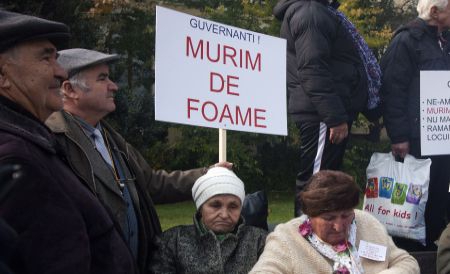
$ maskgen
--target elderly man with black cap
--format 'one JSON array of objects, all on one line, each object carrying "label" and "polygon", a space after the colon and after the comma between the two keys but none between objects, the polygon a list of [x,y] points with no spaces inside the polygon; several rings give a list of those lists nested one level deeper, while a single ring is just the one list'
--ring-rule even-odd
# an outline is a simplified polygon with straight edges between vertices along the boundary
[{"label": "elderly man with black cap", "polygon": [[[106,115],[115,110],[114,94],[118,91],[118,87],[109,77],[109,64],[120,59],[116,54],[106,54],[91,50],[77,48],[60,51],[58,61],[66,70],[68,74],[68,80],[63,82],[62,89],[64,100],[63,111],[55,113],[47,120],[47,124],[57,136],[58,141],[67,153],[70,164],[73,169],[89,187],[109,208],[122,228],[124,236],[136,260],[141,271],[145,272],[151,259],[154,248],[153,240],[161,231],[159,220],[153,202],[162,203],[174,202],[189,199],[190,192],[195,180],[206,172],[206,168],[202,168],[185,171],[174,171],[170,173],[163,170],[153,170],[138,151],[133,147],[107,123],[102,120]],[[231,168],[231,163],[223,162],[215,165]]]},{"label": "elderly man with black cap", "polygon": [[125,242],[117,230],[111,217],[93,193],[81,183],[59,153],[54,136],[44,123],[48,116],[62,107],[61,84],[67,75],[63,68],[56,62],[57,48],[69,38],[69,28],[64,24],[24,15],[0,10],[0,167],[12,164],[20,164],[23,178],[11,187],[7,195],[0,203],[0,216],[17,232],[18,237],[9,265],[14,273],[99,273],[134,273],[134,262]]}]

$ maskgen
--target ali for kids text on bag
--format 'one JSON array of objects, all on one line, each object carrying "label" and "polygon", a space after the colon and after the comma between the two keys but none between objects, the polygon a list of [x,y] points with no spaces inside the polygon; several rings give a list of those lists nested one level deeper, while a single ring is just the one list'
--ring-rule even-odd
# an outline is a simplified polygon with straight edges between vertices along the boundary
[{"label": "ali for kids text on bag", "polygon": [[406,155],[404,162],[397,162],[391,153],[374,153],[366,170],[367,180],[365,192],[363,209],[377,218],[381,223],[385,225],[390,235],[416,240],[425,245],[425,224],[424,215],[426,203],[428,196],[429,175],[431,163],[431,159],[417,159],[410,155]]}]

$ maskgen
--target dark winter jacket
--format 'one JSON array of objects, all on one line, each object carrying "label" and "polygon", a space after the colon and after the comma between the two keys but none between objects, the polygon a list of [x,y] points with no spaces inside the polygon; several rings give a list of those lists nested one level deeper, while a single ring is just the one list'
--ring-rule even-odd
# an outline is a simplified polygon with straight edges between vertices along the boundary
[{"label": "dark winter jacket", "polygon": [[120,273],[125,274],[134,273],[134,262],[129,250],[108,213],[98,200],[86,187],[82,185],[66,163],[61,160],[64,156],[59,154],[54,137],[48,128],[31,114],[18,105],[0,96],[0,165],[15,163],[22,165],[23,179],[12,188],[0,204],[0,215],[19,235],[10,266],[14,273],[66,273],[80,274],[91,273],[103,274],[108,273]]},{"label": "dark winter jacket", "polygon": [[[139,236],[138,255],[137,261],[141,272],[146,273],[154,248],[153,241],[155,236],[161,233],[160,223],[153,202],[166,203],[190,199],[192,186],[196,179],[205,173],[206,169],[202,168],[188,171],[176,171],[169,173],[162,170],[153,170],[139,152],[124,140],[122,136],[109,126],[106,122],[102,121],[102,126],[108,133],[109,141],[113,146],[115,153],[124,156],[119,160],[123,162],[122,166],[127,166],[131,172],[131,179],[126,181],[133,203],[138,223]],[[107,205],[123,229],[126,220],[127,206],[115,180],[114,175],[101,156],[95,149],[91,141],[83,131],[72,115],[62,111],[52,114],[46,122],[55,134],[58,142],[67,155],[70,166],[78,176],[82,178],[82,182],[99,198]]]},{"label": "dark winter jacket", "polygon": [[[0,273],[5,274],[12,274],[12,272],[8,266],[10,262],[12,253],[13,253],[16,246],[18,240],[18,236],[16,232],[1,217],[0,219]],[[2,201],[8,197],[9,192],[15,184],[20,183],[22,175],[21,176],[20,166],[11,164],[12,165],[0,165],[0,206],[2,203]]]},{"label": "dark winter jacket", "polygon": [[216,236],[211,230],[203,231],[199,227],[199,218],[198,214],[194,218],[194,225],[185,225],[172,228],[164,232],[158,242],[158,251],[152,264],[151,272],[161,274],[245,274],[249,272],[257,261],[264,248],[265,240],[267,233],[265,230],[243,224],[242,217],[234,233],[227,234],[223,240],[219,241]]},{"label": "dark winter jacket", "polygon": [[[446,44],[442,50],[439,44],[438,39],[437,27],[429,26],[421,19],[418,18],[399,28],[396,32],[386,52],[380,61],[383,74],[383,83],[381,91],[382,92],[384,109],[384,121],[387,131],[392,143],[399,143],[420,138],[420,70],[450,70],[450,48]],[[448,36],[448,33],[443,34]]]},{"label": "dark winter jacket", "polygon": [[341,24],[338,18],[328,10],[327,6],[317,1],[311,0],[281,0],[274,9],[274,15],[282,21],[281,32],[281,37],[287,39],[287,85],[289,96],[288,110],[295,121],[306,122],[325,122],[329,128],[351,120],[355,118],[356,113],[363,110],[367,102],[367,80],[363,64],[348,32]]}]

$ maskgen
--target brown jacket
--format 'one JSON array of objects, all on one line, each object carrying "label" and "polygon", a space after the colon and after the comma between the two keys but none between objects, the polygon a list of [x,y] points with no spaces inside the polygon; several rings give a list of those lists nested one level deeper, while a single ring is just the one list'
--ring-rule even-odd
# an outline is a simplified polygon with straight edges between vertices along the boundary
[{"label": "brown jacket", "polygon": [[[153,170],[138,151],[133,147],[119,134],[102,120],[102,126],[108,133],[111,143],[115,144],[112,149],[119,151],[125,164],[131,171],[133,180],[128,182],[128,187],[132,198],[139,227],[139,236],[138,265],[142,273],[146,273],[154,247],[154,237],[162,232],[158,217],[154,207],[154,203],[165,203],[182,201],[191,198],[191,188],[196,179],[205,173],[205,168],[196,169],[187,171],[176,171],[169,173],[162,170]],[[70,165],[73,170],[99,199],[103,202],[116,218],[123,229],[123,222],[126,217],[127,206],[117,186],[113,174],[75,119],[68,113],[61,111],[50,116],[46,123],[55,134],[58,141],[65,151]]]}]

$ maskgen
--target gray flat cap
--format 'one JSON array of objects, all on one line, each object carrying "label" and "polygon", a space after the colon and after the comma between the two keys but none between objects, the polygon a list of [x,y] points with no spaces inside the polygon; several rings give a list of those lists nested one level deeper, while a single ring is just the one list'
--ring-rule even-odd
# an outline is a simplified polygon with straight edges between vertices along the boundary
[{"label": "gray flat cap", "polygon": [[92,50],[85,49],[79,48],[70,49],[59,51],[59,56],[57,60],[60,65],[65,69],[68,74],[69,78],[75,74],[87,68],[104,63],[114,62],[120,58],[117,54],[107,54]]},{"label": "gray flat cap", "polygon": [[69,29],[65,24],[40,18],[7,11],[0,9],[0,53],[22,42],[40,39],[47,39],[55,45],[55,47],[60,49],[66,46],[70,37]]}]

